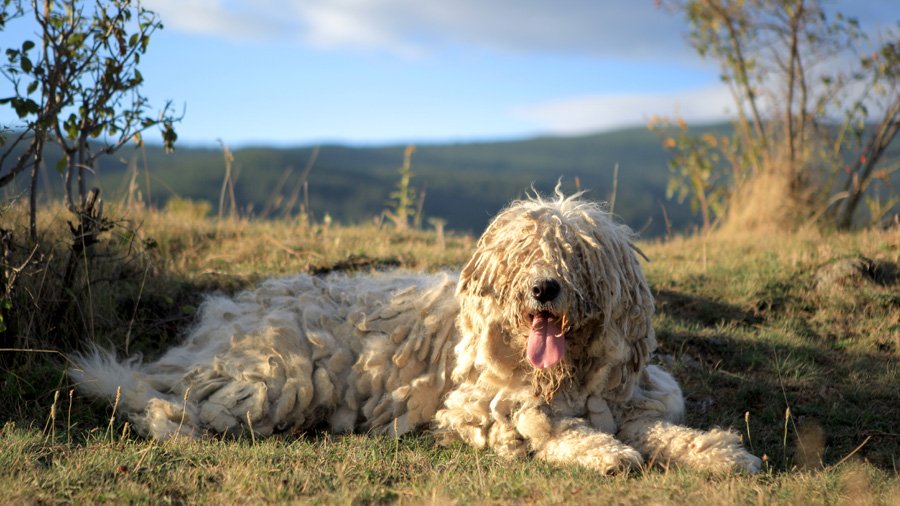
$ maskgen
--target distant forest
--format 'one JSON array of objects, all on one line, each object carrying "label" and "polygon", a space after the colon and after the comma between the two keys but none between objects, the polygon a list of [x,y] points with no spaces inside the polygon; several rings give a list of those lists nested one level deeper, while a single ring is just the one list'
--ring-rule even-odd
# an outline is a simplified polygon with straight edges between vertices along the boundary
[{"label": "distant forest", "polygon": [[[541,137],[515,141],[417,145],[412,158],[412,186],[422,199],[422,225],[427,228],[429,218],[444,218],[448,229],[479,234],[493,215],[509,201],[523,197],[532,186],[546,195],[560,179],[567,194],[575,191],[576,186],[589,191],[588,198],[609,202],[616,178],[615,215],[646,238],[664,235],[668,227],[674,232],[689,230],[698,223],[687,205],[666,198],[667,156],[658,136],[641,127],[594,135],[571,137]],[[397,185],[405,145],[366,147],[322,145],[308,174],[308,200],[312,219],[322,220],[326,214],[341,224],[372,221],[390,207],[390,195]],[[173,197],[210,202],[216,214],[225,171],[224,150],[177,145],[174,153],[165,154],[161,147],[148,145],[144,151],[126,147],[114,157],[103,158],[96,169],[94,185],[100,186],[107,202],[121,200],[130,186],[159,208]],[[242,216],[272,218],[283,216],[316,147],[307,146],[294,148],[248,147],[233,150],[232,170],[235,200]],[[42,182],[41,193],[61,196],[59,177],[53,176]],[[303,199],[302,192],[288,214],[296,214]],[[58,155],[47,154],[47,166],[53,168]],[[715,124],[702,130],[724,130],[729,127]],[[7,195],[23,189],[5,188]],[[145,168],[149,168],[149,192]]]}]

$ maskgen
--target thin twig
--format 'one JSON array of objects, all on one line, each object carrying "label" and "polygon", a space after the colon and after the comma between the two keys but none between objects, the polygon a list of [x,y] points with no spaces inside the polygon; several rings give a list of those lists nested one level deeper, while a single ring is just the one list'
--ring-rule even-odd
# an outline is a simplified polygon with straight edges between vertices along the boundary
[{"label": "thin twig", "polygon": [[616,200],[619,165],[617,162],[614,166],[613,180],[612,189],[609,206],[609,213],[614,215]]},{"label": "thin twig", "polygon": [[835,468],[839,466],[845,462],[855,454],[867,444],[871,440],[873,436],[870,435],[859,445],[852,451],[831,467],[831,468]]},{"label": "thin twig", "polygon": [[318,157],[320,149],[317,145],[312,150],[303,171],[300,175],[286,204],[282,212],[282,217],[289,217],[300,196],[300,192],[304,191],[304,200],[306,204],[306,212],[308,216],[310,212],[308,205],[308,196],[306,184],[310,173],[314,166]]},{"label": "thin twig", "polygon": [[[220,192],[219,201],[218,217],[221,221],[224,215],[225,196],[231,182],[231,173],[233,157],[228,147],[222,139],[218,139],[218,141],[222,147],[225,164],[225,174]],[[232,212],[234,212],[234,200],[232,196]]]},{"label": "thin twig", "polygon": [[248,410],[246,413],[246,417],[251,436],[252,444],[255,448],[256,444],[256,441],[254,429],[252,424],[252,420],[250,411]]},{"label": "thin twig", "polygon": [[28,348],[0,348],[0,352],[17,352],[40,353],[53,353],[58,354],[65,357],[63,353],[57,350],[40,349]]},{"label": "thin twig", "polygon": [[189,386],[185,391],[183,398],[182,412],[177,431],[176,432],[176,437],[181,434],[182,429],[184,421],[186,416],[186,412],[189,395],[191,389]]},{"label": "thin twig", "polygon": [[143,274],[139,291],[132,315],[129,322],[125,338],[125,355],[128,356],[133,326],[136,319],[137,313],[145,286],[148,271],[150,267],[150,263],[148,262]]}]

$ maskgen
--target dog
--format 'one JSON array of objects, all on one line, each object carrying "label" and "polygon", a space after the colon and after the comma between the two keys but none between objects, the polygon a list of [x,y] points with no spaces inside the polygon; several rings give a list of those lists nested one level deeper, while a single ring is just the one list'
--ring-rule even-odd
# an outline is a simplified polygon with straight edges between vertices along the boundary
[{"label": "dog", "polygon": [[95,348],[76,357],[70,375],[85,395],[114,399],[139,432],[155,438],[233,434],[249,429],[258,435],[305,430],[325,425],[332,431],[399,435],[421,429],[433,430],[440,442],[460,441],[511,458],[531,456],[551,463],[581,465],[603,473],[620,472],[654,462],[717,472],[759,472],[761,461],[743,448],[739,436],[726,430],[703,431],[677,425],[684,412],[683,394],[673,376],[648,362],[657,345],[651,322],[655,303],[641,268],[631,230],[615,221],[602,207],[578,194],[566,197],[558,189],[554,197],[535,196],[510,204],[492,220],[460,273],[377,272],[369,275],[305,275],[269,280],[234,297],[209,296],[200,308],[198,320],[183,342],[152,362],[119,361],[112,352]]}]

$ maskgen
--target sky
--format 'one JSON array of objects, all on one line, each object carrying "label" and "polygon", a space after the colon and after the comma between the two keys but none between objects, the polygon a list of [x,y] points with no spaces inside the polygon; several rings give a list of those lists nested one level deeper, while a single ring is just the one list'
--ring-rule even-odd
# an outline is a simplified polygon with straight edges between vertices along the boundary
[{"label": "sky", "polygon": [[[145,95],[157,106],[170,99],[186,115],[176,127],[180,144],[215,145],[219,139],[233,147],[252,145],[304,145],[333,142],[361,145],[510,139],[539,135],[583,134],[646,124],[651,115],[679,115],[692,122],[725,120],[733,109],[729,92],[720,81],[716,64],[700,59],[687,42],[687,24],[681,16],[659,8],[654,0],[144,0],[144,5],[157,12],[166,28],[152,36],[148,52],[141,63]],[[900,19],[900,3],[895,0],[849,0],[827,4],[857,18],[874,33]],[[24,28],[11,23],[0,37],[20,37]],[[11,114],[4,109],[0,121],[8,123]]]}]

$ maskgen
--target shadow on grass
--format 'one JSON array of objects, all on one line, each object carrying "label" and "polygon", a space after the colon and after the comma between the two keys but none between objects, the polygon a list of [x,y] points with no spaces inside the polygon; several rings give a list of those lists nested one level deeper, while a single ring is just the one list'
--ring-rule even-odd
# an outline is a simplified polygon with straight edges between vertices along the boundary
[{"label": "shadow on grass", "polygon": [[664,365],[674,372],[685,392],[688,424],[700,427],[729,426],[740,433],[756,454],[765,456],[774,469],[784,471],[794,468],[813,468],[837,463],[858,449],[853,458],[864,459],[886,470],[896,470],[900,446],[896,422],[900,396],[900,377],[895,356],[884,353],[854,351],[832,348],[806,320],[810,315],[767,310],[763,315],[704,297],[670,290],[656,291],[658,355]]},{"label": "shadow on grass", "polygon": [[761,323],[763,319],[738,307],[697,296],[666,289],[654,290],[654,295],[658,312],[676,315],[680,318],[695,323],[705,325],[713,325],[732,322],[749,325]]}]

